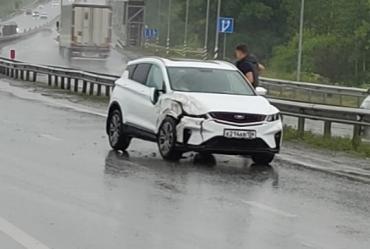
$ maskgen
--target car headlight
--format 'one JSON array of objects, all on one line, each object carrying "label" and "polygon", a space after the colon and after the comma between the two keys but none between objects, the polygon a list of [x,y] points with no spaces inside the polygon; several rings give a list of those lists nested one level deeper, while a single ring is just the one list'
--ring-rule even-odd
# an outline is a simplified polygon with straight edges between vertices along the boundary
[{"label": "car headlight", "polygon": [[269,115],[266,117],[266,121],[269,122],[273,122],[279,120],[280,120],[280,113],[276,113],[276,114]]}]

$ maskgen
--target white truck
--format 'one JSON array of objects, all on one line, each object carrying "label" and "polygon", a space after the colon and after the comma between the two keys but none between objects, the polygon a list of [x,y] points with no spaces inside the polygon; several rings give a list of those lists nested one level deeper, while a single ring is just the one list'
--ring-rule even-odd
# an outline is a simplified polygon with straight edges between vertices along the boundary
[{"label": "white truck", "polygon": [[59,34],[59,42],[60,52],[63,56],[71,58],[73,57],[88,58],[99,58],[104,59],[108,57],[110,53],[112,36],[112,9],[110,5],[102,4],[94,2],[91,0],[79,1],[65,1],[66,3],[61,5],[61,12],[60,21],[58,26]]}]

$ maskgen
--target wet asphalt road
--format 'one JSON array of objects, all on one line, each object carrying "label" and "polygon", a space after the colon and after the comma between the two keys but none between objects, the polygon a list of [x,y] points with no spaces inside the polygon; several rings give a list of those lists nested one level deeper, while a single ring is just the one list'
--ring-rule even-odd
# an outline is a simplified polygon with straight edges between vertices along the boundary
[{"label": "wet asphalt road", "polygon": [[[41,31],[36,34],[23,39],[13,40],[15,41],[0,44],[0,55],[4,57],[9,57],[10,50],[14,49],[16,52],[16,59],[21,61],[45,65],[51,65],[68,67],[102,73],[113,74],[120,75],[123,71],[127,62],[126,58],[116,51],[112,49],[110,55],[106,60],[94,59],[82,59],[74,58],[70,59],[59,53],[59,44],[57,41],[58,33],[54,24],[50,24],[50,30]],[[59,5],[53,5],[51,1],[43,5],[42,9],[38,6],[34,9],[40,12],[48,13],[49,17],[48,19],[42,19],[23,14],[18,15],[9,20],[17,23],[20,29],[35,27],[42,25],[57,17],[60,13],[60,9]]]},{"label": "wet asphalt road", "polygon": [[37,11],[40,13],[46,13],[48,16],[48,18],[42,19],[39,17],[34,17],[31,15],[27,15],[24,13],[21,14],[13,17],[3,22],[6,23],[15,22],[20,30],[20,32],[24,32],[24,30],[28,30],[28,29],[43,25],[47,23],[51,20],[58,16],[60,13],[60,7],[58,4],[54,4],[50,1],[42,5],[40,5],[32,9],[32,11]]},{"label": "wet asphalt road", "polygon": [[11,43],[0,44],[0,55],[7,58],[11,49],[16,50],[16,59],[21,61],[44,65],[48,65],[61,66],[85,70],[95,72],[119,75],[124,71],[127,59],[116,51],[112,49],[110,55],[107,60],[91,59],[68,59],[59,53],[59,45],[56,39],[57,39],[58,34],[53,27],[52,30],[42,31],[25,39],[17,40]]},{"label": "wet asphalt road", "polygon": [[179,163],[167,163],[161,160],[154,144],[135,140],[127,153],[117,153],[110,150],[104,130],[105,122],[104,116],[91,114],[87,106],[83,112],[48,97],[41,97],[36,93],[29,93],[26,100],[0,90],[0,247],[10,249],[25,248],[18,245],[23,236],[18,236],[13,226],[50,249],[79,248],[93,249],[150,248],[166,249],[211,248],[229,249],[242,248],[278,248],[291,249],[304,248],[367,249],[370,245],[370,189],[369,185],[322,173],[298,168],[288,164],[275,163],[271,166],[251,165],[249,160],[236,157],[216,156],[217,165],[212,166],[206,165],[190,155]]}]

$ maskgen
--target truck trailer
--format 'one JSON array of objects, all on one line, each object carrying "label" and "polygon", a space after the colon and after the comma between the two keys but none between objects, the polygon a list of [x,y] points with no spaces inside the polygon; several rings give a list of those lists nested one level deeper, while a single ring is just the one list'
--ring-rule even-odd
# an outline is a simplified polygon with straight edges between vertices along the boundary
[{"label": "truck trailer", "polygon": [[110,53],[112,36],[112,9],[110,5],[100,4],[89,1],[77,2],[61,5],[61,14],[59,26],[59,42],[60,52],[65,56],[70,58],[74,57],[87,58],[99,58],[104,59],[108,57]]},{"label": "truck trailer", "polygon": [[0,25],[0,36],[9,36],[14,35],[18,33],[18,25],[14,22],[10,23],[8,23],[6,24]]}]

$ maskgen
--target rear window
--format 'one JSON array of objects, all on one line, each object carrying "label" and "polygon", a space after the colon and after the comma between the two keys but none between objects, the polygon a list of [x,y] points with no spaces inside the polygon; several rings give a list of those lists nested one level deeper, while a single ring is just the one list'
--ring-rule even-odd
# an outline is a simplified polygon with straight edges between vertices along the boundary
[{"label": "rear window", "polygon": [[138,64],[135,69],[132,76],[132,80],[136,81],[140,83],[145,84],[147,79],[149,70],[150,70],[151,64]]}]

